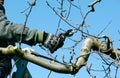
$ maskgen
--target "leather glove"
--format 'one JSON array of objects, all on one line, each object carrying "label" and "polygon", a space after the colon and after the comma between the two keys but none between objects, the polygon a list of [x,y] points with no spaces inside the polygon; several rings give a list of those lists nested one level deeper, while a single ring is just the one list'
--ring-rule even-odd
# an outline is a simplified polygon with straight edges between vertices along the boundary
[{"label": "leather glove", "polygon": [[44,38],[45,36],[45,40],[43,44],[44,46],[45,47],[49,49],[51,53],[55,53],[53,52],[55,51],[59,48],[63,46],[64,42],[64,38],[61,36],[56,36],[52,34],[45,33],[44,36],[45,34]]}]

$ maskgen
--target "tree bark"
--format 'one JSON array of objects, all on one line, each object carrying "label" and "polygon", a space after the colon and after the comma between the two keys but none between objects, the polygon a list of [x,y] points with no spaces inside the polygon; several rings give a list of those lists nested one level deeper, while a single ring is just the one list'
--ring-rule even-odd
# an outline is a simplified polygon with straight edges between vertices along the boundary
[{"label": "tree bark", "polygon": [[[39,57],[33,54],[33,52],[26,50],[28,51],[21,51],[23,50],[18,47],[11,46],[11,45],[6,48],[0,48],[0,50],[1,54],[8,55],[14,55],[26,60],[38,65],[47,69],[51,70],[55,72],[67,74],[76,74],[79,70],[81,67],[85,65],[89,57],[91,50],[94,50],[99,51],[99,47],[100,48],[102,44],[95,38],[91,37],[88,38],[87,37],[83,43],[80,53],[79,57],[77,58],[76,59],[75,63],[73,64],[66,64],[55,61],[54,62],[54,58],[51,62],[51,58]],[[120,51],[115,49],[113,49],[109,54],[109,55],[111,58],[117,60],[120,55]]]}]

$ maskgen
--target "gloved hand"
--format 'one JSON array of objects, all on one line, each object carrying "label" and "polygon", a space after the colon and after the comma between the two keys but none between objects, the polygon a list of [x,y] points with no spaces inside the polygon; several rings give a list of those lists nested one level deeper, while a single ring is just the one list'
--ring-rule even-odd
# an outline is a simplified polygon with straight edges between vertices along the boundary
[{"label": "gloved hand", "polygon": [[48,48],[52,54],[53,52],[54,54],[54,50],[55,51],[59,48],[63,46],[64,42],[66,37],[69,37],[73,35],[75,33],[71,32],[74,30],[70,29],[66,31],[67,32],[62,33],[57,36],[56,36],[52,34],[47,33],[40,31],[36,31],[34,35],[34,42],[37,43],[44,45],[44,47]]},{"label": "gloved hand", "polygon": [[65,38],[64,37],[59,35],[60,36],[55,36],[55,35],[44,32],[40,31],[36,31],[34,35],[34,40],[35,44],[38,43],[41,45],[41,44],[45,47],[50,50],[51,53],[55,53],[53,52],[55,51],[59,48],[63,46]]},{"label": "gloved hand", "polygon": [[49,49],[51,53],[55,53],[53,52],[55,51],[59,48],[63,46],[64,42],[64,38],[61,36],[56,36],[52,34],[45,33],[44,36],[45,34],[44,38],[45,36],[45,40],[43,44],[44,46],[45,47]]}]

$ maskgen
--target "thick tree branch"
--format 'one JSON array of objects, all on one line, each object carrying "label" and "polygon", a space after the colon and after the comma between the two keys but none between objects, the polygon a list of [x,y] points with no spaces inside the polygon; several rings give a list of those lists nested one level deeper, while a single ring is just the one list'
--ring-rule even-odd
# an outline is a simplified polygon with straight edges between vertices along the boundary
[{"label": "thick tree branch", "polygon": [[[0,48],[0,50],[1,54],[8,55],[14,55],[19,56],[19,57],[31,62],[38,65],[50,70],[60,73],[69,74],[76,74],[82,66],[84,66],[86,63],[90,54],[91,50],[94,50],[99,52],[99,48],[102,46],[103,47],[105,46],[96,39],[97,38],[90,37],[88,38],[86,38],[82,46],[79,57],[76,60],[74,64],[62,63],[58,61],[51,58],[46,57],[41,55],[41,57],[39,54],[39,57],[36,53],[35,55],[35,52],[29,49],[25,50],[20,49],[19,47],[15,47],[11,46],[11,45],[6,48]],[[120,52],[119,50],[114,49],[110,50],[109,54],[105,53],[107,52],[104,53],[110,56],[111,58],[115,60],[119,60]]]}]

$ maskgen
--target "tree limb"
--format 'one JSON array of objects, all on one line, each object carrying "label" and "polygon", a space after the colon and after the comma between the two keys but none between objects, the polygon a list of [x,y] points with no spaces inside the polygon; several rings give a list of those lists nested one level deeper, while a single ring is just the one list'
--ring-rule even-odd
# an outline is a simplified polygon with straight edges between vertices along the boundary
[{"label": "tree limb", "polygon": [[[53,59],[46,57],[39,57],[34,54],[36,52],[34,52],[30,50],[24,50],[24,52],[21,48],[12,46],[11,45],[6,48],[0,48],[0,53],[6,55],[15,55],[21,58],[33,63],[45,68],[59,73],[70,74],[76,74],[82,66],[84,66],[86,63],[90,54],[91,50],[94,50],[99,51],[100,46],[101,48],[101,44],[96,38],[90,37],[88,38],[86,38],[82,46],[79,57],[76,59],[75,63],[71,64],[61,63],[57,61],[56,61]],[[115,59],[119,60],[120,52],[119,50],[117,50],[113,49],[109,55],[112,59],[117,60]]]}]

